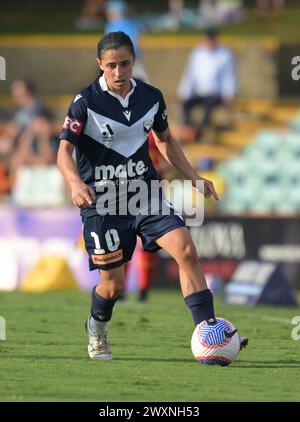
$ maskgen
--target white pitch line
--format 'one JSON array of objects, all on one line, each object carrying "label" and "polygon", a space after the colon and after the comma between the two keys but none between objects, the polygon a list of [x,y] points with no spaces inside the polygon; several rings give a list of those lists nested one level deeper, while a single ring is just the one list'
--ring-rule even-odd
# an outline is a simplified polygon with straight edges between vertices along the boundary
[{"label": "white pitch line", "polygon": [[[291,316],[291,318],[290,319],[285,317],[275,317],[264,315],[255,315],[256,318],[261,318],[259,319],[265,320],[277,322],[279,322],[291,325],[292,324],[292,320],[296,315]],[[231,316],[235,317],[236,316],[240,316],[244,318],[253,318],[253,315],[245,314],[247,315],[236,313],[235,313]]]},{"label": "white pitch line", "polygon": [[291,319],[282,317],[274,317],[264,316],[260,316],[261,319],[277,322],[280,322],[291,325],[292,324],[291,320],[292,322],[293,316]]}]

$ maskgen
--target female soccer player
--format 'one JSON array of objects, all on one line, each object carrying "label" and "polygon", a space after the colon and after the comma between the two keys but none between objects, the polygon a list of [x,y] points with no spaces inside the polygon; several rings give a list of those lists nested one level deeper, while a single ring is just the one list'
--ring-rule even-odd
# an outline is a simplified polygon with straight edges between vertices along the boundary
[{"label": "female soccer player", "polygon": [[[168,214],[163,212],[166,207],[164,199],[160,197],[158,201],[159,213],[144,213],[114,212],[116,205],[124,206],[120,183],[125,182],[130,184],[143,181],[148,186],[157,176],[148,152],[148,137],[151,127],[155,134],[157,146],[166,160],[185,174],[186,178],[193,181],[195,186],[197,180],[203,180],[205,197],[213,196],[217,200],[218,196],[211,181],[203,179],[196,173],[186,159],[180,147],[173,137],[168,126],[166,106],[161,92],[154,87],[131,77],[135,58],[135,52],[130,38],[124,32],[112,32],[105,35],[99,42],[97,48],[97,63],[102,75],[89,86],[76,95],[70,107],[60,135],[60,144],[57,163],[59,168],[70,187],[73,204],[81,209],[85,245],[89,255],[90,270],[99,269],[102,281],[92,291],[91,314],[86,323],[88,338],[88,352],[91,359],[111,359],[112,355],[107,336],[108,332],[107,323],[111,318],[114,305],[119,292],[123,290],[124,276],[124,264],[131,259],[136,244],[136,235],[140,236],[145,250],[154,251],[163,248],[175,259],[179,266],[181,288],[184,299],[191,312],[195,325],[204,320],[215,320],[213,297],[208,288],[200,266],[196,250],[188,230],[181,216],[172,209]],[[105,189],[112,191],[112,184],[116,189],[113,202],[107,201],[111,206],[105,216],[103,212],[103,198]],[[71,157],[75,148],[76,165]],[[153,198],[149,198],[147,205],[152,207]],[[130,191],[126,200],[126,208],[130,201]]]}]

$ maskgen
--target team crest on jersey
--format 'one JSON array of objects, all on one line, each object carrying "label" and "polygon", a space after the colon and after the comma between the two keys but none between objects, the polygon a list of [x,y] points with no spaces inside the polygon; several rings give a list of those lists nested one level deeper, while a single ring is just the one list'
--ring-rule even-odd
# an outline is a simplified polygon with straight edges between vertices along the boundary
[{"label": "team crest on jersey", "polygon": [[152,127],[153,121],[154,120],[147,120],[143,122],[144,132],[147,137],[148,137],[150,131]]},{"label": "team crest on jersey", "polygon": [[114,141],[115,139],[114,133],[113,132],[109,124],[103,125],[105,124],[101,125],[100,124],[100,128],[102,135],[102,140],[105,141]]}]

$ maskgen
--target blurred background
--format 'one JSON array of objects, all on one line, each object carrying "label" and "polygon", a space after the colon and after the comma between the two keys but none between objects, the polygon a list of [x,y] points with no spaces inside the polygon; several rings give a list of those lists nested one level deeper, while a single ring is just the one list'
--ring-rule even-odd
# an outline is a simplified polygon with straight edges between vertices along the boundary
[{"label": "blurred background", "polygon": [[[69,104],[76,93],[96,78],[96,44],[103,33],[121,28],[134,39],[138,55],[135,76],[148,81],[163,92],[168,108],[170,126],[193,166],[204,176],[212,179],[220,196],[220,202],[205,200],[205,220],[201,226],[190,228],[211,289],[230,303],[249,304],[263,303],[296,304],[296,290],[300,288],[300,37],[299,29],[300,5],[298,0],[145,0],[141,1],[69,0],[1,0],[0,27],[0,183],[0,289],[36,291],[55,289],[90,289],[97,281],[97,273],[89,273],[81,235],[81,222],[78,210],[72,206],[68,191],[55,165],[59,133]],[[154,288],[179,286],[177,265],[161,251],[148,275]],[[128,290],[137,290],[141,276],[141,259],[137,250],[128,272]],[[194,198],[182,189],[171,200],[193,203]],[[161,168],[166,179],[183,178],[162,163]]]}]

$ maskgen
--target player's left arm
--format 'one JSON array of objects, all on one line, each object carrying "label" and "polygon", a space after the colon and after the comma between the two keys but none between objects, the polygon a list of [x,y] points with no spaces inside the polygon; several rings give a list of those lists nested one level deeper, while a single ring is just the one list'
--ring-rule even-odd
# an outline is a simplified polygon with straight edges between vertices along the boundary
[{"label": "player's left arm", "polygon": [[196,180],[204,181],[204,192],[202,192],[207,199],[212,195],[217,201],[219,199],[218,195],[215,190],[213,183],[209,180],[202,177],[197,174],[188,161],[185,156],[180,146],[173,136],[168,126],[168,128],[162,132],[153,131],[154,133],[155,142],[160,152],[167,161],[176,168],[184,174],[187,179],[192,181],[193,185],[196,186]]}]

